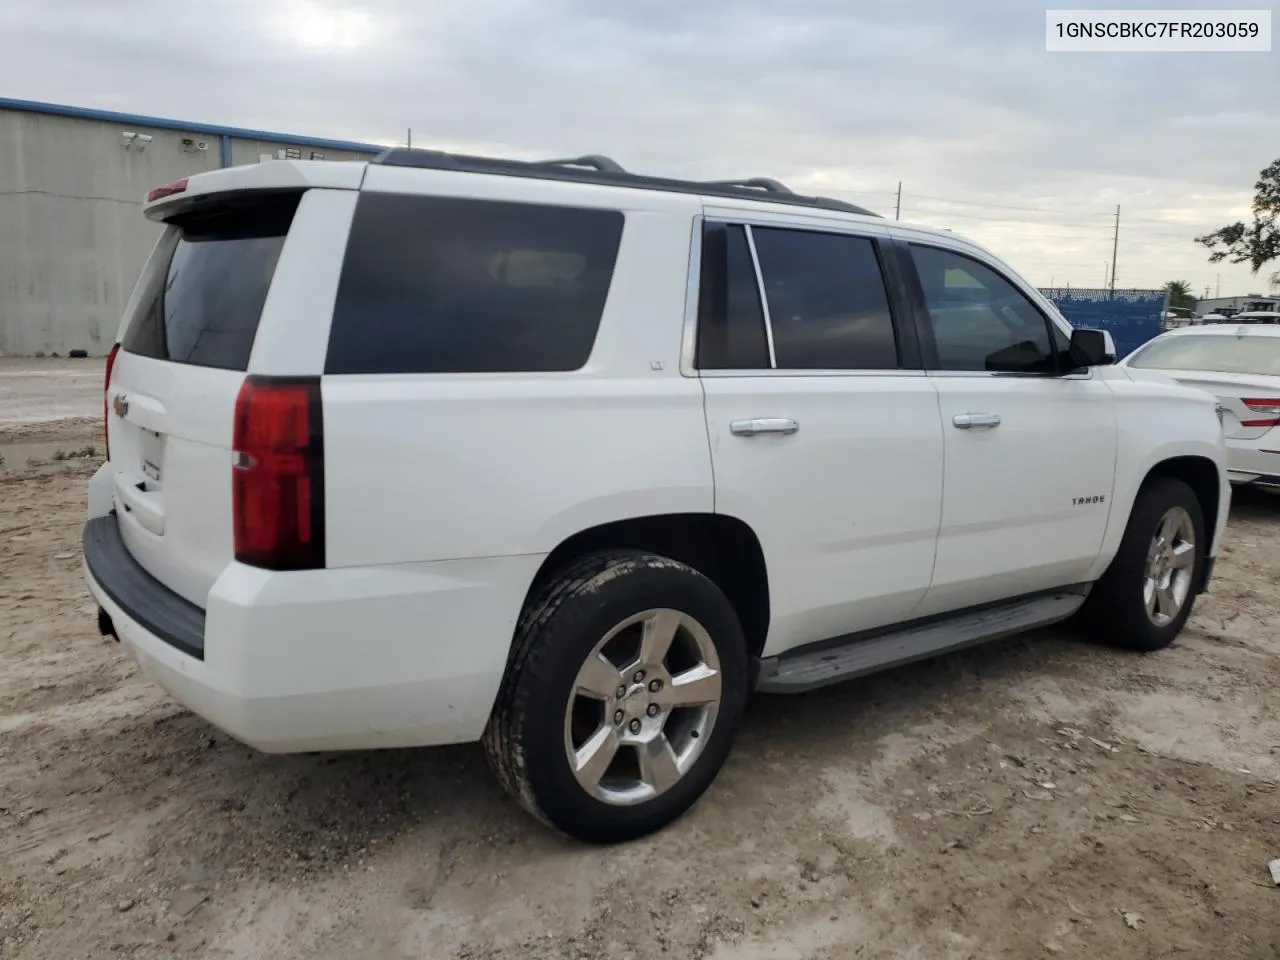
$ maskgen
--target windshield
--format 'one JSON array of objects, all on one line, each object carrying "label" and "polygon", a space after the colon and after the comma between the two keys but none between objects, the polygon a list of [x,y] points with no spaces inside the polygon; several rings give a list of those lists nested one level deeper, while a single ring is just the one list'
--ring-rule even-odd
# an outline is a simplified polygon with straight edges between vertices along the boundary
[{"label": "windshield", "polygon": [[1127,364],[1132,367],[1166,370],[1194,370],[1256,375],[1280,375],[1280,336],[1188,335],[1154,341],[1137,352]]}]

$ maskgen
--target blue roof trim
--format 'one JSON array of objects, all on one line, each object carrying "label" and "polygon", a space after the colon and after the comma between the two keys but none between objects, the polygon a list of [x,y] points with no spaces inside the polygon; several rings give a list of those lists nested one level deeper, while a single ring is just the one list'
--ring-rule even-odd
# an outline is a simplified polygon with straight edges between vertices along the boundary
[{"label": "blue roof trim", "polygon": [[0,109],[5,109],[49,115],[116,123],[182,132],[202,134],[212,137],[229,137],[265,141],[273,143],[375,154],[382,152],[386,147],[366,143],[309,137],[265,131],[182,121],[95,109],[0,97]]}]

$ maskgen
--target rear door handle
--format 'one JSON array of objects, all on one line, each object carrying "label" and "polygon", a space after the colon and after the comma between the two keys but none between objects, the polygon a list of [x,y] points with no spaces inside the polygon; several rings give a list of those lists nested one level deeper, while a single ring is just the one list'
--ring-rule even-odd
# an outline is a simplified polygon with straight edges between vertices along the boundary
[{"label": "rear door handle", "polygon": [[736,420],[731,422],[730,427],[732,435],[736,436],[749,437],[765,434],[791,435],[798,432],[799,426],[796,420],[789,418],[758,418],[756,419]]},{"label": "rear door handle", "polygon": [[971,429],[976,427],[985,428],[996,428],[1002,423],[1001,418],[998,414],[978,413],[964,413],[953,416],[953,425],[960,429]]}]

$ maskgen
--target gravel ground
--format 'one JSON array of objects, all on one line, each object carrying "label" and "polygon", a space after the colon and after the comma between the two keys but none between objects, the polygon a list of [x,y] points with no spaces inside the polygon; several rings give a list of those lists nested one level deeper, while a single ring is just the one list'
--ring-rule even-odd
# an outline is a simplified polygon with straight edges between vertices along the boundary
[{"label": "gravel ground", "polygon": [[272,960],[375,958],[914,958],[1274,958],[1280,954],[1280,892],[1267,879],[1266,863],[1280,855],[1280,725],[1277,718],[1280,498],[1239,494],[1216,581],[1178,645],[1152,656],[1101,649],[1059,631],[1043,632],[800,697],[755,699],[730,762],[708,796],[681,822],[649,840],[611,849],[587,848],[554,836],[517,810],[496,788],[476,747],[285,757],[263,756],[239,745],[166,699],[115,643],[100,638],[80,575],[78,542],[86,482],[97,461],[48,459],[101,441],[93,424],[74,422],[0,428],[0,453],[29,450],[0,468],[0,955],[37,960],[110,957]]}]

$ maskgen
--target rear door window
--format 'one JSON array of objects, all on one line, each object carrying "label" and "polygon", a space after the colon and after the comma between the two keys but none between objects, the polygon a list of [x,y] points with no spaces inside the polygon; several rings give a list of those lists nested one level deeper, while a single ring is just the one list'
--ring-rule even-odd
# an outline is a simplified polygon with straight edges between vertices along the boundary
[{"label": "rear door window", "polygon": [[751,228],[763,278],[778,369],[879,370],[899,367],[897,340],[883,275],[873,240],[863,237],[791,229],[755,227]]},{"label": "rear door window", "polygon": [[758,282],[744,226],[709,222],[704,225],[703,236],[696,363],[700,369],[745,370],[770,368],[771,363]]},{"label": "rear door window", "polygon": [[362,194],[356,209],[338,289],[326,363],[326,374],[399,373],[471,373],[568,371],[583,367],[591,354],[612,278],[625,219],[620,211],[467,199],[371,193]]},{"label": "rear door window", "polygon": [[240,371],[246,371],[269,287],[301,194],[235,200],[170,221],[180,232],[167,263],[142,299],[142,307],[122,339],[122,349],[137,355],[184,364]]}]

